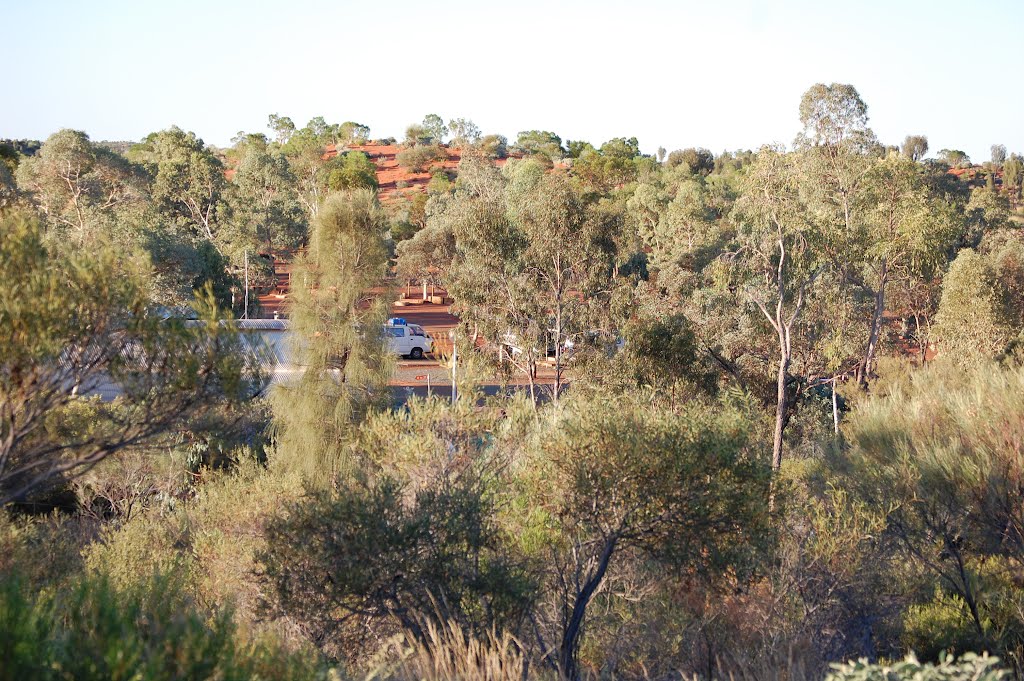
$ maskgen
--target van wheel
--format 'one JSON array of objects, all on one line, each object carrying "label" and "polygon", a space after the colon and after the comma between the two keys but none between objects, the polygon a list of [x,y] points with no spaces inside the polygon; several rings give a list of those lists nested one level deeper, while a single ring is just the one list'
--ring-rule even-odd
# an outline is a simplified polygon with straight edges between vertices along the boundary
[{"label": "van wheel", "polygon": [[411,359],[418,360],[423,359],[423,353],[422,349],[417,347],[412,349],[410,355]]}]

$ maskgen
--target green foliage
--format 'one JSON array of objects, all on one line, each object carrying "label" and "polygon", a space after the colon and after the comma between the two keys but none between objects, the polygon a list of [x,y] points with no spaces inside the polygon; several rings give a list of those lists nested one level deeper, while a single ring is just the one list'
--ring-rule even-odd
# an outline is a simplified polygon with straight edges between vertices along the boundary
[{"label": "green foliage", "polygon": [[677,382],[686,381],[689,387],[694,385],[706,392],[714,391],[713,375],[704,364],[697,338],[688,320],[683,315],[674,315],[667,318],[639,319],[628,323],[623,330],[625,346],[620,359],[628,368],[637,387],[650,386],[662,389],[673,388]]},{"label": "green foliage", "polygon": [[1003,186],[1012,201],[1020,202],[1021,198],[1022,183],[1024,185],[1024,161],[1019,154],[1011,154],[1009,158],[1004,164]]},{"label": "green foliage", "polygon": [[567,536],[601,548],[607,540],[638,547],[685,570],[715,570],[729,566],[739,571],[753,567],[751,550],[770,540],[766,514],[770,475],[766,462],[747,447],[747,426],[741,414],[727,409],[712,410],[695,403],[678,414],[647,408],[624,399],[575,404],[557,419],[537,449],[537,470],[547,473],[546,487],[538,501],[558,518]]},{"label": "green foliage", "polygon": [[942,295],[936,316],[935,332],[939,338],[941,353],[950,361],[961,364],[971,364],[982,358],[992,358],[1004,350],[1012,335],[1008,312],[1002,303],[999,283],[985,257],[971,249],[964,249],[954,260],[943,280]]},{"label": "green foliage", "polygon": [[666,165],[670,168],[680,168],[685,172],[692,175],[696,174],[707,175],[715,168],[715,159],[712,153],[706,149],[700,148],[688,148],[681,150],[675,150],[668,154]]},{"label": "green foliage", "polygon": [[32,196],[53,236],[71,240],[80,245],[92,244],[111,235],[112,223],[120,216],[140,207],[147,199],[147,179],[142,169],[116,154],[91,142],[86,133],[65,129],[49,137],[36,155],[27,158],[17,166],[18,188]]},{"label": "green foliage", "polygon": [[820,146],[830,148],[849,146],[863,148],[873,143],[873,134],[867,126],[868,116],[866,106],[855,87],[848,84],[833,83],[828,85],[818,83],[807,90],[802,96],[799,108],[800,121],[804,128],[797,140],[800,145]]},{"label": "green foliage", "polygon": [[343,634],[346,622],[354,617],[375,619],[374,627],[398,624],[414,638],[425,641],[430,621],[439,626],[451,620],[480,633],[514,623],[533,594],[533,585],[506,546],[507,540],[498,527],[494,476],[500,473],[487,429],[494,422],[468,405],[451,409],[437,401],[411,403],[409,412],[373,415],[362,428],[358,444],[363,460],[377,471],[371,483],[350,482],[331,491],[312,493],[275,516],[267,527],[267,546],[260,556],[277,608],[334,640]]},{"label": "green foliage", "polygon": [[926,660],[938,660],[945,654],[953,654],[984,648],[985,643],[971,620],[968,608],[961,597],[937,590],[933,602],[911,605],[904,614],[902,641],[906,649],[914,651]]},{"label": "green foliage", "polygon": [[[968,372],[937,364],[927,371],[916,371],[910,384],[861,404],[851,419],[846,434],[852,446],[848,455],[839,462],[843,483],[863,501],[886,511],[886,535],[901,552],[941,586],[942,594],[912,613],[907,634],[924,652],[925,637],[939,633],[952,638],[955,632],[942,625],[966,618],[974,632],[968,640],[958,635],[958,642],[974,649],[1015,651],[1022,641],[1018,616],[1012,615],[1015,588],[1006,585],[1017,578],[1024,556],[1024,521],[1019,510],[1017,485],[1024,463],[1018,443],[1024,435],[1024,370],[1003,370],[983,364]],[[952,639],[940,637],[929,649],[945,648]]]},{"label": "green foliage", "polygon": [[961,150],[951,149],[943,149],[938,152],[938,159],[944,163],[951,167],[970,167],[971,163],[969,156]]},{"label": "green foliage", "polygon": [[[127,447],[153,442],[184,423],[205,417],[217,406],[249,397],[258,377],[237,349],[237,335],[225,325],[209,296],[196,303],[202,324],[190,326],[179,320],[164,320],[151,313],[142,280],[145,269],[121,261],[107,248],[93,255],[46,246],[39,223],[18,215],[0,218],[0,277],[19,294],[0,298],[0,344],[6,349],[0,361],[0,506],[81,472],[106,457]],[[111,384],[118,386],[122,399],[114,403],[95,403],[89,419],[78,419],[85,395]]]},{"label": "green foliage", "polygon": [[162,212],[171,218],[191,228],[197,236],[203,237],[215,244],[219,224],[218,209],[227,183],[222,163],[196,134],[173,127],[167,130],[150,134],[144,141],[131,149],[129,157],[145,165],[154,177],[151,194]]},{"label": "green foliage", "polygon": [[328,187],[333,191],[364,188],[377,190],[378,185],[376,165],[371,161],[367,155],[361,152],[348,152],[341,156],[340,167],[331,170],[328,176]]},{"label": "green foliage", "polygon": [[434,144],[420,144],[404,149],[397,154],[396,159],[401,167],[410,172],[423,172],[429,170],[434,163],[445,159],[448,155],[442,146]]},{"label": "green foliage", "polygon": [[432,144],[442,144],[447,133],[447,127],[442,118],[436,114],[429,114],[424,117],[422,127],[426,139],[421,143]]},{"label": "green foliage", "polygon": [[201,612],[184,593],[180,578],[155,576],[127,589],[116,589],[102,574],[81,579],[59,594],[29,592],[17,577],[0,582],[0,659],[5,660],[0,670],[0,679],[146,680],[151,681],[191,678],[247,679],[326,679],[328,669],[315,658],[286,652],[280,645],[247,642],[237,635],[228,610],[212,615]]},{"label": "green foliage", "polygon": [[435,476],[430,485],[410,494],[404,485],[384,476],[368,488],[315,494],[302,503],[289,506],[287,515],[270,522],[266,532],[268,547],[261,559],[279,607],[290,615],[315,624],[331,636],[348,617],[393,618],[407,631],[421,637],[420,617],[454,618],[481,631],[514,618],[521,611],[528,584],[519,570],[505,560],[495,526],[492,506],[478,476],[464,470]]},{"label": "green foliage", "polygon": [[386,351],[382,334],[387,313],[386,296],[373,296],[372,288],[381,285],[387,268],[388,254],[384,238],[388,222],[372,191],[362,190],[329,196],[313,223],[309,249],[294,262],[293,281],[302,283],[292,287],[290,314],[296,363],[306,368],[294,382],[276,384],[272,396],[278,447],[273,463],[304,472],[311,481],[328,482],[351,474],[358,469],[346,442],[349,432],[371,410],[384,404],[388,397],[386,382],[391,373],[390,356]]},{"label": "green foliage", "polygon": [[901,154],[915,162],[922,161],[928,151],[928,141],[926,136],[920,135],[907,135],[901,147]]},{"label": "green foliage", "polygon": [[504,159],[507,155],[508,140],[503,136],[493,134],[484,136],[479,141],[477,146],[485,157],[496,159]]},{"label": "green foliage", "polygon": [[[231,255],[235,265],[243,263],[242,253],[249,251],[250,268],[259,252],[273,253],[295,249],[305,242],[307,235],[306,217],[297,195],[296,182],[285,157],[260,145],[248,145],[232,180],[235,189],[228,201],[231,211],[232,235],[222,235],[230,241],[223,246],[223,251]],[[255,280],[250,271],[250,285],[269,287],[272,282]]]},{"label": "green foliage", "polygon": [[478,144],[481,138],[481,131],[477,125],[471,120],[462,118],[457,118],[449,121],[447,128],[452,135],[451,146],[461,148]]},{"label": "green foliage", "polygon": [[552,132],[536,130],[519,132],[514,147],[525,156],[543,156],[553,162],[561,160],[563,153],[561,137]]},{"label": "green foliage", "polygon": [[632,181],[637,175],[637,166],[635,158],[640,156],[635,137],[629,140],[619,138],[605,143],[599,151],[590,150],[580,151],[580,155],[575,159],[572,165],[573,174],[591,186],[606,192]]}]

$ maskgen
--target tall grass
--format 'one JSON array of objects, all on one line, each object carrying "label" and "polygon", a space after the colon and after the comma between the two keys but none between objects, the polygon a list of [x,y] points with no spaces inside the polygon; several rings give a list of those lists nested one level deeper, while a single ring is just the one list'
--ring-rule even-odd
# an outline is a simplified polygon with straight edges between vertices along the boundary
[{"label": "tall grass", "polygon": [[519,642],[510,634],[492,632],[483,639],[469,637],[455,622],[439,625],[426,620],[424,624],[425,641],[419,641],[407,634],[400,634],[390,640],[378,656],[365,680],[370,681],[521,681],[528,680],[545,681],[556,678],[547,670],[531,668]]}]

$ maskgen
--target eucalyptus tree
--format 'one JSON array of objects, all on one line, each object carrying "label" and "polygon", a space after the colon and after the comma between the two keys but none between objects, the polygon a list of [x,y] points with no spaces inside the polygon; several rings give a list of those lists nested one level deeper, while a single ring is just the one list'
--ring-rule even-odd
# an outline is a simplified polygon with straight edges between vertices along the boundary
[{"label": "eucalyptus tree", "polygon": [[422,125],[423,129],[430,138],[430,143],[437,144],[443,143],[447,133],[448,127],[440,116],[432,113],[425,116]]},{"label": "eucalyptus tree", "polygon": [[291,136],[295,131],[296,127],[291,118],[286,116],[281,116],[277,114],[270,114],[268,117],[268,128],[275,132],[275,139],[278,144],[286,144]]},{"label": "eucalyptus tree", "polygon": [[[280,149],[287,159],[290,172],[295,176],[298,198],[310,219],[316,218],[320,204],[330,191],[328,185],[332,159],[326,157],[327,145],[338,144],[342,136],[340,126],[327,124],[321,116],[311,120],[305,127],[292,130]],[[353,134],[358,130],[354,127]]]},{"label": "eucalyptus tree", "polygon": [[938,159],[951,167],[968,167],[972,164],[970,158],[964,151],[955,149],[943,149],[938,152]]},{"label": "eucalyptus tree", "polygon": [[286,158],[278,152],[273,152],[266,144],[249,144],[231,180],[234,190],[229,197],[233,223],[238,231],[244,233],[244,244],[236,244],[234,250],[241,246],[268,253],[293,250],[305,243],[307,235],[306,217],[298,198],[296,179],[291,172]]},{"label": "eucalyptus tree", "polygon": [[[165,437],[225,406],[250,399],[260,386],[257,375],[238,350],[236,334],[222,320],[207,296],[195,305],[205,324],[191,325],[152,313],[145,265],[127,261],[109,245],[86,250],[45,238],[40,224],[19,214],[0,217],[0,276],[15,294],[0,299],[0,506],[19,500],[89,470],[105,458],[132,447],[158,446]],[[119,395],[112,403],[87,398],[104,388]]]},{"label": "eucalyptus tree", "polygon": [[[528,286],[521,255],[527,244],[524,236],[514,224],[509,214],[506,180],[498,169],[486,161],[476,160],[462,164],[458,187],[453,195],[441,199],[428,219],[426,227],[402,249],[399,264],[400,271],[409,271],[417,261],[440,268],[445,285],[456,301],[455,308],[463,320],[472,326],[474,338],[479,333],[497,345],[510,341],[509,335],[514,336],[519,351],[512,358],[526,374],[532,396],[536,395],[535,377],[541,347],[546,347],[543,320],[545,312]],[[449,244],[443,261],[423,262],[420,255],[440,245]]]},{"label": "eucalyptus tree", "polygon": [[563,174],[537,173],[538,168],[529,164],[515,164],[510,172],[507,191],[509,215],[522,237],[525,248],[520,253],[526,291],[532,291],[543,319],[548,321],[543,348],[553,345],[555,378],[553,400],[558,400],[564,381],[566,347],[581,345],[588,315],[587,306],[609,292],[609,279],[614,259],[614,244],[609,242],[608,223],[598,220]]},{"label": "eucalyptus tree", "polygon": [[928,151],[928,141],[926,136],[920,135],[907,135],[901,147],[902,154],[916,163],[923,160]]},{"label": "eucalyptus tree", "polygon": [[166,130],[149,134],[141,143],[130,148],[129,156],[147,166],[153,176],[152,195],[160,211],[177,222],[188,227],[222,252],[222,244],[218,243],[221,205],[227,185],[223,164],[213,151],[193,133],[173,127]]},{"label": "eucalyptus tree", "polygon": [[481,137],[482,133],[479,127],[471,120],[463,118],[456,118],[449,121],[448,125],[448,129],[452,136],[451,145],[457,147],[464,147],[477,144]]},{"label": "eucalyptus tree", "polygon": [[645,245],[651,277],[646,289],[653,295],[646,298],[659,311],[684,314],[696,332],[701,348],[725,374],[744,388],[751,388],[752,381],[759,381],[760,363],[753,356],[768,353],[757,350],[756,325],[743,313],[746,303],[744,291],[732,281],[733,271],[728,253],[735,248],[735,225],[731,218],[733,206],[742,189],[737,176],[691,174],[688,167],[678,165],[657,176],[649,177],[638,185],[627,203],[629,214]]},{"label": "eucalyptus tree", "polygon": [[872,153],[879,147],[868,125],[867,107],[853,86],[844,84],[823,85],[819,83],[807,90],[802,97],[799,110],[802,129],[795,141],[809,181],[804,187],[815,192],[821,210],[835,212],[845,236],[852,237],[858,229],[856,213],[860,206],[863,179],[872,163]]},{"label": "eucalyptus tree", "polygon": [[744,181],[743,192],[732,213],[737,225],[737,249],[728,256],[735,266],[735,274],[749,304],[755,306],[770,326],[777,343],[776,403],[772,466],[777,471],[782,463],[784,429],[786,424],[789,395],[787,387],[791,362],[793,358],[795,326],[812,292],[812,285],[824,267],[819,246],[822,231],[810,218],[810,213],[800,194],[800,175],[795,158],[776,149],[763,147]]},{"label": "eucalyptus tree", "polygon": [[614,241],[608,238],[609,222],[598,219],[564,174],[546,172],[542,164],[528,160],[507,165],[503,174],[486,162],[464,163],[454,194],[436,198],[426,228],[403,249],[399,267],[404,269],[428,241],[450,238],[453,249],[447,262],[436,264],[446,273],[442,276],[464,320],[494,343],[512,345],[512,359],[527,376],[532,394],[536,398],[535,377],[538,365],[551,347],[554,355],[555,381],[553,396],[557,401],[565,381],[565,348],[582,339],[594,300],[607,293],[613,265]]},{"label": "eucalyptus tree", "polygon": [[684,166],[689,173],[707,175],[715,168],[715,159],[713,154],[705,148],[688,148],[681,150],[676,150],[669,153],[666,161],[667,167],[674,168],[680,166]]},{"label": "eucalyptus tree", "polygon": [[932,196],[914,162],[896,154],[891,155],[874,163],[866,178],[866,197],[868,206],[863,215],[865,288],[874,295],[868,334],[858,374],[863,383],[871,374],[878,347],[880,330],[887,308],[886,294],[893,279],[920,284],[932,278],[947,262],[948,254],[960,233],[962,222],[955,209],[942,200]]},{"label": "eucalyptus tree", "polygon": [[553,162],[559,161],[565,156],[561,138],[553,132],[536,130],[519,132],[514,147],[526,156],[542,156]]},{"label": "eucalyptus tree", "polygon": [[994,144],[990,146],[991,162],[995,167],[1001,167],[1007,158],[1007,150],[1004,144]]},{"label": "eucalyptus tree", "polygon": [[84,132],[65,129],[50,136],[36,155],[26,158],[17,166],[18,187],[30,196],[56,238],[67,238],[81,245],[110,234],[117,212],[140,208],[149,202],[148,178],[142,169],[116,154],[93,143]]}]

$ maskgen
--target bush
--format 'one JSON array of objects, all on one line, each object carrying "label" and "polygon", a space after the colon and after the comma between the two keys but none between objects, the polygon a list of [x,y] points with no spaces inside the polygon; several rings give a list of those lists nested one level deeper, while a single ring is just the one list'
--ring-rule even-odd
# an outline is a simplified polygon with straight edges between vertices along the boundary
[{"label": "bush", "polygon": [[826,677],[826,681],[997,681],[1009,678],[1009,672],[998,668],[999,658],[967,654],[958,660],[951,657],[946,658],[937,664],[922,664],[912,655],[899,662],[892,664],[870,664],[865,659],[832,666],[834,671]]},{"label": "bush", "polygon": [[396,159],[399,165],[404,169],[410,172],[425,172],[435,161],[444,160],[447,156],[445,150],[441,146],[435,144],[431,145],[418,145],[407,148],[398,153]]},{"label": "bush", "polygon": [[328,668],[313,656],[289,653],[273,642],[247,642],[237,637],[230,610],[208,613],[200,611],[185,594],[180,577],[156,576],[136,588],[118,591],[104,575],[85,577],[57,595],[30,591],[22,578],[5,579],[0,586],[0,681],[32,679],[91,681],[198,679],[246,680],[257,679],[314,679],[327,677]]}]

